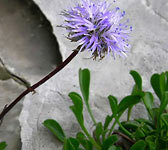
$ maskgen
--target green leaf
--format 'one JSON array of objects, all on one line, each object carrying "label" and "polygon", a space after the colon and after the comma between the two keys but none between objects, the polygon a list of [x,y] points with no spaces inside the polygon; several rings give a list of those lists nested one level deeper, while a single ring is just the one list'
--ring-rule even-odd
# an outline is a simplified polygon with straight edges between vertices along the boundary
[{"label": "green leaf", "polygon": [[65,139],[64,143],[63,150],[79,150],[75,148],[73,144],[72,144],[70,139],[68,138],[69,139]]},{"label": "green leaf", "polygon": [[145,105],[148,110],[151,110],[153,107],[153,103],[154,101],[153,96],[151,92],[145,92],[145,94],[143,98],[144,102]]},{"label": "green leaf", "polygon": [[132,146],[131,146],[130,150],[145,150],[146,144],[147,143],[143,140],[140,140],[137,142]]},{"label": "green leaf", "polygon": [[[168,141],[163,140],[162,138],[158,138],[157,145],[157,150],[168,150]],[[167,136],[168,135],[164,136],[167,137]]]},{"label": "green leaf", "polygon": [[161,92],[165,92],[166,84],[166,77],[164,72],[160,74],[160,86]]},{"label": "green leaf", "polygon": [[160,75],[158,74],[153,74],[151,78],[151,84],[153,89],[160,100],[162,99],[162,95],[160,87]]},{"label": "green leaf", "polygon": [[154,129],[155,127],[152,121],[150,120],[145,119],[141,118],[137,119],[134,120],[141,124],[145,124],[149,126],[150,126],[150,128]]},{"label": "green leaf", "polygon": [[51,131],[61,142],[64,142],[65,136],[64,132],[63,131],[63,130],[57,121],[50,119],[46,120],[43,122],[43,125]]},{"label": "green leaf", "polygon": [[138,128],[140,125],[138,122],[134,121],[123,121],[125,122],[121,122],[122,126],[128,130],[135,132]]},{"label": "green leaf", "polygon": [[157,96],[159,97],[160,101],[162,101],[162,97],[165,91],[166,92],[168,89],[168,72],[163,73],[165,72],[161,73],[160,75],[158,74],[154,74],[151,78],[151,84]]},{"label": "green leaf", "polygon": [[131,70],[130,73],[132,76],[139,90],[142,90],[142,79],[139,73],[133,70]]},{"label": "green leaf", "polygon": [[168,92],[165,92],[163,95],[163,96],[160,107],[160,114],[162,114],[166,107],[168,103]]},{"label": "green leaf", "polygon": [[80,69],[79,70],[79,79],[80,87],[83,97],[85,101],[86,105],[88,105],[89,97],[89,93],[90,79],[90,71],[87,69],[82,69],[84,70]]},{"label": "green leaf", "polygon": [[93,147],[92,143],[88,140],[87,140],[85,135],[81,132],[78,132],[76,136],[76,137],[82,146],[87,150],[92,150],[93,148]]},{"label": "green leaf", "polygon": [[112,114],[111,116],[108,115],[107,114],[104,125],[104,129],[105,131],[108,127],[113,118],[114,118]]},{"label": "green leaf", "polygon": [[[132,76],[135,82],[135,86],[134,84],[132,91],[132,95],[139,95],[141,98],[144,94],[142,90],[142,79],[139,73],[133,70],[131,70],[130,73]],[[128,106],[127,120],[128,122],[130,119],[131,114],[133,106],[132,104],[129,108]]]},{"label": "green leaf", "polygon": [[103,132],[103,127],[101,122],[100,122],[98,123],[97,123],[95,131],[95,135],[97,140],[98,140]]},{"label": "green leaf", "polygon": [[108,96],[109,102],[112,112],[114,116],[117,115],[118,109],[117,102],[117,98],[113,96],[109,95],[111,96]]},{"label": "green leaf", "polygon": [[77,139],[86,139],[86,135],[85,137],[84,133],[80,132],[78,132],[76,136]]},{"label": "green leaf", "polygon": [[70,99],[71,98],[74,105],[72,106],[70,106],[70,108],[73,112],[76,117],[77,120],[82,127],[84,125],[83,112],[83,104],[81,96],[77,93],[75,92],[71,92],[69,95]]},{"label": "green leaf", "polygon": [[141,138],[145,137],[145,135],[143,131],[142,132],[141,128],[138,128],[135,133],[134,135],[137,140],[141,139]]},{"label": "green leaf", "polygon": [[122,150],[122,148],[114,145],[113,145],[109,147],[108,150]]},{"label": "green leaf", "polygon": [[69,139],[72,145],[77,149],[79,148],[79,143],[77,139],[70,137]]},{"label": "green leaf", "polygon": [[132,106],[140,102],[141,101],[141,97],[136,95],[129,95],[131,96],[126,96],[126,97],[122,99],[118,106],[118,115],[120,112],[120,115],[128,108],[131,106]]},{"label": "green leaf", "polygon": [[155,141],[156,137],[152,136],[148,136],[145,138],[145,142],[146,141],[149,148],[149,150],[157,150],[156,147],[157,147]]},{"label": "green leaf", "polygon": [[152,93],[148,92],[145,92],[145,94],[143,98],[143,102],[150,116],[153,118],[152,113],[153,104],[154,100]]},{"label": "green leaf", "polygon": [[6,142],[0,142],[0,150],[5,150],[5,149],[7,146]]},{"label": "green leaf", "polygon": [[165,90],[168,91],[168,70],[166,73],[165,71],[166,81],[166,85]]},{"label": "green leaf", "polygon": [[84,100],[89,114],[91,118],[94,123],[95,125],[96,123],[96,121],[94,117],[91,108],[90,110],[89,99],[89,94],[90,78],[90,71],[87,69],[79,69],[79,79],[80,87],[83,97]]},{"label": "green leaf", "polygon": [[104,150],[108,150],[110,146],[111,146],[117,142],[118,140],[117,136],[115,135],[111,135],[113,136],[109,136],[103,143],[102,148]]},{"label": "green leaf", "polygon": [[168,113],[163,113],[161,116],[162,119],[168,128]]}]

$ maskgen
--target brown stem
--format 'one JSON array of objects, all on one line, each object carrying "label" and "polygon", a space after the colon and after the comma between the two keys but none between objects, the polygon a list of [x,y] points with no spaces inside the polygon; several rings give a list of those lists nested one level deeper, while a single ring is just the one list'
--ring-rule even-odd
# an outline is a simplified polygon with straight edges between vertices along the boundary
[{"label": "brown stem", "polygon": [[120,132],[116,131],[114,131],[113,134],[117,134],[124,138],[133,144],[136,142],[130,138],[126,135]]},{"label": "brown stem", "polygon": [[74,50],[72,54],[63,62],[51,72],[46,76],[38,82],[36,83],[32,86],[28,88],[22,93],[13,101],[8,105],[4,109],[1,113],[0,116],[0,121],[2,121],[2,120],[7,113],[18,103],[21,99],[29,93],[32,92],[38,87],[44,83],[52,77],[58,72],[64,68],[78,53],[78,48],[75,50]]}]

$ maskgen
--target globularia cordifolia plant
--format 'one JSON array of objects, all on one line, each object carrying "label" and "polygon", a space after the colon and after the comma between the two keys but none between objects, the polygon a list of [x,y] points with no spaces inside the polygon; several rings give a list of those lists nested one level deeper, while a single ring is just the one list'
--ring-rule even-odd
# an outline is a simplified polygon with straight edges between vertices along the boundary
[{"label": "globularia cordifolia plant", "polygon": [[[70,108],[74,114],[78,123],[82,129],[76,135],[76,137],[67,137],[63,130],[61,126],[56,120],[50,119],[44,121],[44,126],[48,128],[63,144],[63,150],[168,150],[168,106],[167,108],[168,100],[168,72],[164,72],[160,74],[153,74],[151,78],[151,85],[155,93],[158,97],[160,101],[158,107],[154,102],[154,97],[152,93],[148,91],[143,91],[142,86],[142,80],[140,75],[135,71],[129,71],[134,80],[135,84],[130,95],[126,96],[119,102],[115,96],[111,95],[108,96],[109,106],[111,109],[112,113],[107,115],[102,122],[97,122],[94,118],[89,103],[90,72],[88,69],[79,70],[79,71],[79,80],[80,88],[82,96],[78,93],[74,92],[69,93],[69,96],[73,103],[73,104]],[[138,104],[138,103],[142,103],[146,109],[147,114],[149,118],[135,118],[134,120],[130,120],[131,111],[134,106]],[[83,113],[83,103],[85,103],[86,107],[91,118],[93,122],[93,132],[89,133],[85,125],[85,119]],[[124,112],[126,112],[128,109],[127,116],[128,116],[126,121],[120,121],[120,118]],[[118,124],[119,128],[115,129],[116,124]]]},{"label": "globularia cordifolia plant", "polygon": [[124,20],[125,11],[121,11],[118,7],[111,9],[106,1],[102,2],[98,1],[86,0],[81,0],[81,2],[74,7],[68,10],[63,11],[62,14],[65,18],[65,22],[60,26],[65,28],[68,32],[67,38],[74,42],[78,42],[78,48],[74,49],[71,55],[63,62],[45,77],[33,85],[28,88],[15,99],[12,103],[5,105],[4,109],[0,115],[0,119],[1,121],[8,112],[26,95],[31,92],[35,92],[35,89],[44,83],[48,80],[58,72],[64,68],[79,52],[87,50],[91,52],[92,56],[95,58],[99,57],[101,59],[107,54],[108,56],[111,52],[114,58],[116,54],[119,55],[126,55],[127,51],[131,46],[128,44],[130,32],[132,31],[132,27],[128,25],[129,20]]},{"label": "globularia cordifolia plant", "polygon": [[[0,119],[1,123],[5,115],[26,95],[31,92],[35,93],[35,89],[37,88],[48,80],[58,72],[64,68],[78,53],[84,51],[90,51],[94,59],[98,58],[101,59],[108,55],[112,54],[115,59],[115,55],[125,56],[130,46],[128,43],[129,39],[130,32],[132,31],[132,27],[128,26],[129,20],[124,19],[125,17],[125,11],[121,11],[118,7],[111,9],[106,1],[102,2],[98,0],[97,1],[87,0],[81,0],[79,4],[72,8],[68,10],[63,11],[62,14],[65,18],[65,22],[60,26],[67,29],[68,33],[67,38],[71,40],[71,42],[78,42],[78,47],[72,51],[69,57],[45,77],[33,85],[29,87],[22,93],[13,101],[9,104],[5,105],[4,109],[0,115]],[[88,105],[88,111],[90,109]]]}]

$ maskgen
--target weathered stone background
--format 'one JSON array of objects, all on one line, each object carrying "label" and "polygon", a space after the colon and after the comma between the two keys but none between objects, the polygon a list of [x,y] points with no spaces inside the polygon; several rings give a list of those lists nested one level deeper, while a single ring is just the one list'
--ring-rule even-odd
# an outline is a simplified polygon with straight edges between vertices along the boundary
[{"label": "weathered stone background", "polygon": [[[78,73],[79,68],[89,68],[91,71],[91,88],[90,102],[97,120],[104,120],[103,117],[108,113],[110,113],[108,102],[106,97],[111,94],[117,96],[119,100],[124,96],[130,93],[133,83],[133,81],[128,72],[132,69],[136,70],[143,76],[143,88],[151,91],[149,79],[152,73],[165,71],[168,70],[168,23],[168,0],[118,0],[112,7],[119,6],[121,9],[126,10],[127,15],[134,29],[131,42],[132,48],[126,59],[118,58],[114,61],[112,57],[99,61],[94,61],[91,59],[85,59],[91,56],[86,52],[79,54],[73,61],[54,77],[38,89],[36,94],[26,96],[23,103],[23,108],[19,119],[21,127],[21,132],[22,150],[61,150],[61,145],[47,129],[43,127],[42,123],[45,119],[52,118],[57,120],[63,127],[67,136],[75,135],[76,131],[80,129],[72,113],[68,107],[72,104],[70,99],[67,96],[69,92],[74,91],[79,92]],[[66,31],[55,26],[63,23],[63,18],[59,15],[62,10],[74,5],[78,0],[67,1],[69,0],[34,0],[44,14],[50,22],[53,28],[53,32],[56,37],[59,44],[60,52],[64,60],[68,57],[71,52],[76,46],[65,39]],[[146,116],[142,106],[138,105],[134,110],[133,116]],[[86,112],[85,115],[86,116],[85,123],[89,128],[91,125],[91,121]],[[37,79],[37,75],[36,78],[31,77],[30,83],[34,83]],[[49,58],[42,57],[44,62]]]},{"label": "weathered stone background", "polygon": [[[36,8],[30,6],[23,0],[0,0],[0,112],[6,104],[8,104],[18,96],[25,88],[24,86],[16,82],[13,75],[16,75],[26,79],[28,82],[33,83],[41,78],[54,68],[57,64],[61,62],[61,57],[58,51],[58,46],[55,38],[50,32],[46,24],[36,10]],[[22,101],[16,105],[12,111],[5,117],[3,121],[2,126],[0,126],[0,141],[6,141],[8,145],[7,150],[21,150],[20,128],[20,124],[18,119],[22,106]]]}]

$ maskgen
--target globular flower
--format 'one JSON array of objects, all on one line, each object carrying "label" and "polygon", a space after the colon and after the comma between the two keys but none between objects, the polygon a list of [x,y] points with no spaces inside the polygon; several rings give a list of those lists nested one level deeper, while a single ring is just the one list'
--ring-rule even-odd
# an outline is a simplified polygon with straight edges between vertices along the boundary
[{"label": "globular flower", "polygon": [[115,54],[123,55],[126,56],[126,54],[130,47],[130,45],[128,44],[130,33],[132,30],[132,26],[128,26],[129,19],[125,20],[124,18],[125,14],[125,11],[120,11],[120,10],[119,6],[114,9],[110,9],[110,5],[106,2],[87,0],[81,0],[81,3],[74,7],[68,10],[63,11],[63,15],[65,19],[65,23],[61,26],[66,28],[67,29],[69,33],[67,37],[69,39],[73,42],[78,42],[79,46],[79,51],[83,51],[86,50],[91,51],[91,52],[95,59],[96,57],[103,58],[107,53],[108,55],[112,53],[115,59]]}]

